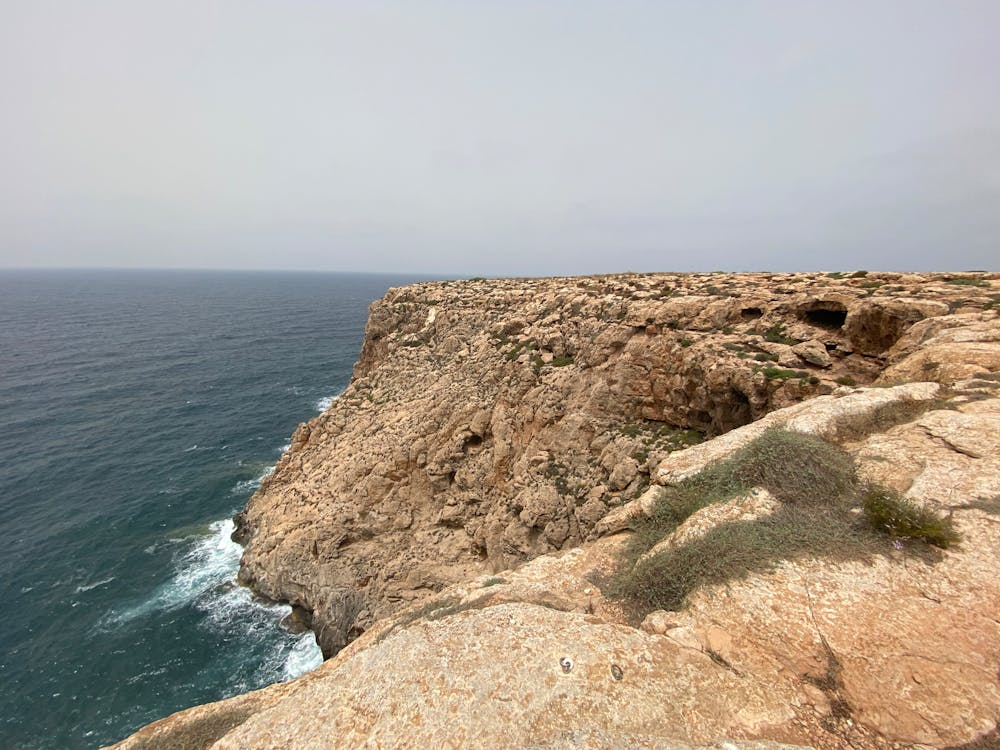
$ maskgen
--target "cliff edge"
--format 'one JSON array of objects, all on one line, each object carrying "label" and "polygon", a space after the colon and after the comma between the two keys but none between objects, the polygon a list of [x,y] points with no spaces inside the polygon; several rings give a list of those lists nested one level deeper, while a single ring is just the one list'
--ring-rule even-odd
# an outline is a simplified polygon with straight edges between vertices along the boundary
[{"label": "cliff edge", "polygon": [[[601,747],[990,747],[1000,715],[1000,506],[1000,282],[985,274],[651,274],[553,279],[440,282],[395,289],[373,305],[352,384],[329,410],[296,430],[291,447],[237,520],[245,548],[240,578],[265,596],[295,604],[310,620],[329,661],[305,678],[172,716],[140,731],[118,747]],[[909,513],[924,524],[947,524],[934,543],[895,518]]]}]

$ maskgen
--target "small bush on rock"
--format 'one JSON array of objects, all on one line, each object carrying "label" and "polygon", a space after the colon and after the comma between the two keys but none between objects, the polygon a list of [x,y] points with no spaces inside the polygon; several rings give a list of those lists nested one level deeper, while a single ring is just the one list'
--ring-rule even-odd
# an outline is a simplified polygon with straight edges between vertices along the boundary
[{"label": "small bush on rock", "polygon": [[[817,556],[835,560],[865,560],[891,549],[881,531],[896,537],[918,538],[944,548],[959,541],[949,521],[921,509],[880,488],[861,489],[852,457],[839,447],[818,437],[772,428],[728,458],[706,466],[700,473],[666,489],[649,516],[633,520],[633,535],[623,557],[622,572],[608,584],[608,593],[622,599],[633,613],[640,616],[654,609],[681,609],[688,595],[698,588],[773,570],[779,562]],[[775,511],[750,520],[721,523],[692,540],[669,546],[649,557],[645,554],[700,509],[745,495],[751,488],[765,488],[780,503]],[[850,511],[862,503],[869,523]]]},{"label": "small bush on rock", "polygon": [[943,517],[903,497],[899,493],[880,487],[868,488],[863,498],[863,507],[866,516],[875,528],[895,538],[904,538],[917,539],[941,548],[948,548],[958,543],[960,538],[950,518]]}]

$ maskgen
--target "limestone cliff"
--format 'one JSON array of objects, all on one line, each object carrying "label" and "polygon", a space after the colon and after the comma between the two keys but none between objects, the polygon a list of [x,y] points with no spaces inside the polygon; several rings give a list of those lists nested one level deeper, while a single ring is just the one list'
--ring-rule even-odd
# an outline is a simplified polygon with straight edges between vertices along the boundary
[{"label": "limestone cliff", "polygon": [[697,436],[684,428],[715,436],[759,418],[776,408],[834,390],[839,383],[869,383],[884,370],[886,354],[912,323],[966,307],[976,310],[991,302],[987,289],[947,283],[944,278],[873,274],[842,280],[823,275],[654,275],[426,283],[394,290],[373,305],[353,383],[326,413],[299,428],[276,470],[238,519],[245,548],[241,578],[261,593],[311,610],[321,645],[329,656],[380,618],[447,585],[583,542],[607,512],[643,493],[660,458]]},{"label": "limestone cliff", "polygon": [[[330,660],[306,678],[170,717],[133,736],[122,747],[670,747],[776,747],[782,742],[819,748],[945,746],[993,741],[1000,709],[999,509],[1000,359],[999,282],[980,275],[870,274],[631,275],[558,279],[443,282],[394,289],[373,306],[352,384],[328,411],[297,429],[289,451],[237,520],[245,551],[240,577],[260,592],[312,612],[314,630]],[[738,451],[773,425],[825,438],[851,454],[861,474],[953,519],[964,540],[959,547],[915,557],[902,548],[847,560],[815,551],[692,593],[679,612],[654,612],[640,622],[606,593],[606,581],[621,567],[630,521],[649,513],[667,489]],[[757,491],[696,513],[663,544],[682,546],[712,529],[773,513],[780,502]]]}]

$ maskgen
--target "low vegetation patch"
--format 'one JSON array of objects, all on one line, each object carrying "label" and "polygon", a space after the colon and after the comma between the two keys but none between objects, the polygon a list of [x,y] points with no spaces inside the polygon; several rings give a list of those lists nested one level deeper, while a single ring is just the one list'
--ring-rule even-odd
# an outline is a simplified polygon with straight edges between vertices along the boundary
[{"label": "low vegetation patch", "polygon": [[515,361],[520,355],[526,351],[530,352],[535,351],[538,347],[536,343],[532,341],[518,342],[509,350],[503,355],[507,361]]},{"label": "low vegetation patch", "polygon": [[950,284],[957,285],[983,287],[989,287],[990,283],[984,279],[964,277],[957,277],[955,278],[951,278],[945,279],[945,282]]},{"label": "low vegetation patch", "polygon": [[656,450],[674,451],[701,443],[704,439],[704,435],[696,430],[675,427],[666,423],[650,420],[628,423],[620,427],[619,431],[623,436],[641,439],[645,443],[643,459],[636,458],[642,463],[647,459],[650,452]]},{"label": "low vegetation patch", "polygon": [[[778,562],[819,556],[836,560],[864,560],[891,550],[888,537],[909,537],[945,547],[959,538],[940,526],[942,519],[919,514],[912,517],[895,510],[889,514],[904,521],[876,522],[868,510],[862,517],[850,511],[878,490],[861,488],[852,457],[836,445],[818,438],[773,427],[731,457],[707,466],[701,473],[665,490],[650,516],[633,521],[633,535],[623,557],[621,571],[609,584],[608,593],[621,599],[639,617],[655,609],[679,610],[695,589],[773,570]],[[722,523],[696,539],[668,548],[648,558],[645,554],[700,509],[745,495],[753,488],[766,488],[779,503],[777,510],[754,520]]]},{"label": "low vegetation patch", "polygon": [[808,373],[804,371],[798,371],[770,366],[772,367],[764,367],[761,371],[768,380],[784,380],[799,377],[807,377]]},{"label": "low vegetation patch", "polygon": [[875,528],[887,533],[890,537],[916,539],[941,548],[948,548],[958,543],[960,538],[950,518],[943,517],[910,501],[894,491],[879,487],[868,489],[863,498],[863,506],[866,516]]},{"label": "low vegetation patch", "polygon": [[789,345],[798,344],[798,340],[785,335],[785,327],[783,323],[777,323],[764,331],[762,335],[765,341],[773,343],[779,343]]}]

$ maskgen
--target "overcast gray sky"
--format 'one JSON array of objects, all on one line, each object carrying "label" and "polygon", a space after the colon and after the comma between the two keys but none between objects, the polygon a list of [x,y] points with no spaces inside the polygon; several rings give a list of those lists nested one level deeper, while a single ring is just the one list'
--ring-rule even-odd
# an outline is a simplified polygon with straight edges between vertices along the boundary
[{"label": "overcast gray sky", "polygon": [[0,0],[0,266],[118,266],[391,270],[445,274],[543,275],[633,270],[996,269],[1000,266],[1000,2],[954,0],[603,2],[355,2],[228,0]]}]

